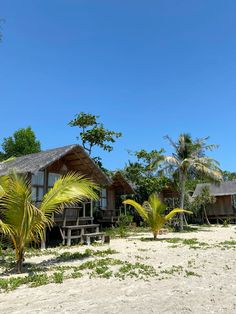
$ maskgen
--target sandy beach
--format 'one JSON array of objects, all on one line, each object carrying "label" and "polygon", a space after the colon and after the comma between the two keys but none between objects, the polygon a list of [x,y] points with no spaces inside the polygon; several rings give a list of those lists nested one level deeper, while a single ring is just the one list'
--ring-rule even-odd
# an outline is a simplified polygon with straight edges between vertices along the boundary
[{"label": "sandy beach", "polygon": [[[90,278],[86,274],[80,278],[63,280],[63,283],[57,284],[53,283],[33,288],[24,285],[10,292],[0,294],[0,313],[97,313],[196,313],[236,313],[236,261],[235,254],[236,226],[230,226],[226,228],[220,227],[201,228],[197,232],[181,233],[170,233],[159,236],[160,241],[142,241],[141,238],[149,238],[152,234],[137,234],[125,239],[113,239],[109,245],[99,246],[95,250],[113,249],[118,252],[111,257],[132,263],[137,262],[154,267],[158,271],[158,276],[146,278],[132,278],[128,276],[123,279],[114,277],[108,279],[94,277]],[[45,256],[31,257],[27,262],[38,264],[51,259],[50,254]],[[74,252],[79,251],[83,252],[87,247],[77,247],[65,248],[66,251]],[[75,260],[69,264],[78,265],[82,264],[81,260]],[[178,238],[191,240],[184,242]],[[176,241],[170,240],[177,237]],[[59,265],[68,264],[68,262]]]}]

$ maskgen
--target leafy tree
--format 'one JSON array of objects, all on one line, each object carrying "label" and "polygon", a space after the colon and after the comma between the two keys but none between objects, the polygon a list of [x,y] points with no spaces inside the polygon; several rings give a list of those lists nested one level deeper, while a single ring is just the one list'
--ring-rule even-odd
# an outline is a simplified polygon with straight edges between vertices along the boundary
[{"label": "leafy tree", "polygon": [[157,150],[153,150],[149,152],[143,149],[133,153],[137,160],[137,161],[133,162],[129,161],[125,168],[122,172],[125,177],[131,182],[135,185],[137,194],[136,195],[136,200],[141,203],[148,198],[148,196],[155,192],[159,192],[165,187],[170,184],[170,179],[162,175],[161,167],[160,166],[163,161],[164,157],[163,152],[164,154],[164,149]]},{"label": "leafy tree", "polygon": [[[184,203],[186,191],[186,184],[188,177],[194,177],[207,178],[216,181],[222,180],[222,176],[219,167],[219,163],[213,159],[205,156],[206,151],[212,150],[218,146],[216,145],[209,145],[206,143],[209,137],[193,140],[189,134],[180,134],[180,135],[176,143],[168,136],[164,137],[167,139],[174,150],[173,155],[165,157],[165,161],[167,165],[167,169],[175,176],[177,176],[179,185],[180,195],[180,207],[184,209]],[[180,215],[180,225],[181,231],[183,228],[183,212]]]},{"label": "leafy tree", "polygon": [[216,198],[210,194],[210,191],[208,186],[204,186],[206,187],[203,187],[199,195],[195,197],[193,202],[192,202],[191,206],[196,213],[203,212],[203,213],[205,217],[206,223],[210,225],[210,223],[207,214],[207,210],[206,210],[208,206],[215,203],[216,202]]},{"label": "leafy tree", "polygon": [[77,114],[74,119],[69,122],[69,125],[73,127],[75,126],[81,129],[78,139],[82,141],[82,146],[88,153],[90,156],[92,153],[92,149],[96,146],[101,148],[105,151],[109,152],[113,150],[113,146],[111,144],[115,143],[116,139],[122,136],[122,133],[109,130],[105,128],[103,124],[98,122],[97,119],[100,117],[91,114],[87,114],[82,112]]},{"label": "leafy tree", "polygon": [[9,138],[4,138],[2,145],[3,152],[1,152],[0,156],[1,160],[5,160],[11,157],[17,157],[28,154],[40,152],[41,148],[40,143],[36,138],[35,134],[31,127],[26,127],[28,128],[22,128],[14,132],[13,136],[7,137]]},{"label": "leafy tree", "polygon": [[166,215],[164,214],[167,207],[166,205],[162,203],[155,193],[149,197],[148,201],[146,201],[141,205],[133,200],[127,200],[122,203],[127,204],[133,206],[137,211],[142,218],[150,227],[154,237],[155,241],[160,230],[165,224],[168,220],[172,218],[175,214],[184,212],[187,213],[192,213],[192,212],[177,208],[176,208],[171,211]]},{"label": "leafy tree", "polygon": [[16,266],[18,273],[22,272],[22,266],[24,258],[25,246],[32,241],[38,242],[44,239],[44,231],[46,227],[52,228],[53,222],[53,214],[62,211],[63,207],[72,205],[76,202],[81,201],[87,198],[97,199],[96,186],[90,181],[82,177],[75,173],[70,173],[58,179],[50,190],[45,194],[41,203],[38,208],[32,201],[32,198],[30,182],[27,181],[26,177],[14,173],[1,179],[0,210],[0,232],[9,237],[15,249],[16,259]]},{"label": "leafy tree", "polygon": [[236,179],[236,172],[223,171],[222,174],[224,182],[225,181],[235,181]]}]

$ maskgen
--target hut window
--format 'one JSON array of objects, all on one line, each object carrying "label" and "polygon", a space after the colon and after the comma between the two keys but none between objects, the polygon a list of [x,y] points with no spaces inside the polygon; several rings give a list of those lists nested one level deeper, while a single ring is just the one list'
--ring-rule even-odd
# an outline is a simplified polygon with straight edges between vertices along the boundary
[{"label": "hut window", "polygon": [[48,187],[51,188],[54,184],[60,177],[60,174],[54,173],[48,173]]},{"label": "hut window", "polygon": [[32,186],[32,200],[36,202],[41,201],[43,201],[42,200],[44,193],[44,172],[40,171],[38,173],[34,174],[32,174],[31,182]]},{"label": "hut window", "polygon": [[36,174],[33,174],[32,177],[32,185],[39,186],[43,186],[44,184],[44,172],[40,171]]},{"label": "hut window", "polygon": [[102,189],[101,191],[100,206],[103,208],[107,208],[107,191],[106,189]]}]

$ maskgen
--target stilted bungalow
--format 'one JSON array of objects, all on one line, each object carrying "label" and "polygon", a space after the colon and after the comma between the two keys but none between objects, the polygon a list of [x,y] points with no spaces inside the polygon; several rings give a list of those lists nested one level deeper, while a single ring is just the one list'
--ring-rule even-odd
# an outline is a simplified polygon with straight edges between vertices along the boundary
[{"label": "stilted bungalow", "polygon": [[230,181],[226,182],[222,182],[219,184],[212,184],[208,183],[204,184],[198,184],[193,194],[193,198],[199,195],[204,187],[209,187],[210,195],[215,196],[216,200],[214,204],[208,206],[207,209],[208,218],[214,222],[218,222],[219,220],[232,219],[236,220],[236,181]]},{"label": "stilted bungalow", "polygon": [[[70,245],[72,239],[79,239],[88,243],[90,242],[90,238],[96,237],[103,238],[103,233],[99,232],[100,223],[114,224],[117,221],[119,209],[122,203],[121,197],[122,195],[134,193],[134,191],[129,184],[119,173],[115,174],[113,178],[109,178],[94,162],[80,145],[68,145],[70,146],[61,147],[19,157],[4,163],[0,163],[0,176],[5,175],[14,170],[18,173],[27,174],[31,181],[32,191],[32,196],[33,200],[36,204],[42,200],[43,196],[53,185],[59,177],[71,171],[75,171],[91,179],[101,187],[101,196],[99,202],[92,202],[91,200],[78,204],[75,207],[65,208],[61,214],[57,214],[54,218],[55,224],[55,228],[51,232],[47,232],[47,243],[51,240],[56,238],[64,244]],[[97,223],[94,219],[98,211],[99,215]]]}]

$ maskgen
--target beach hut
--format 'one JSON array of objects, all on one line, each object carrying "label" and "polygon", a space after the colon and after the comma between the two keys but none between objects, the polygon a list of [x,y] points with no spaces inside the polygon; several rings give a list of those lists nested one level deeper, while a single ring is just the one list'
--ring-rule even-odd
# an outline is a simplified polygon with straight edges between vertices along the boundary
[{"label": "beach hut", "polygon": [[208,206],[207,209],[208,219],[215,220],[236,219],[236,181],[225,181],[227,182],[222,182],[218,184],[205,183],[203,184],[198,184],[193,194],[193,198],[199,195],[204,187],[209,187],[210,195],[215,196],[216,200],[214,204]]},{"label": "beach hut", "polygon": [[[0,176],[5,175],[13,171],[27,175],[31,183],[32,193],[33,200],[36,204],[42,200],[43,196],[59,177],[71,171],[75,171],[92,180],[101,187],[101,193],[99,202],[94,202],[88,200],[73,207],[65,208],[61,214],[57,214],[54,218],[55,224],[55,228],[61,232],[62,242],[70,245],[72,239],[80,239],[89,242],[91,237],[103,237],[103,235],[99,230],[99,225],[94,220],[94,211],[100,211],[100,223],[105,222],[110,225],[117,220],[118,210],[121,205],[121,194],[129,194],[134,192],[132,188],[120,174],[116,174],[109,178],[98,166],[80,145],[70,145],[62,147],[56,148],[15,158],[7,162],[0,163]],[[52,232],[47,234],[48,242],[52,237]]]}]

